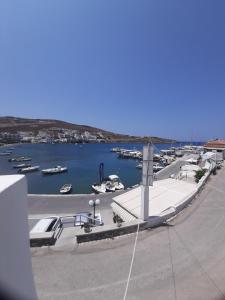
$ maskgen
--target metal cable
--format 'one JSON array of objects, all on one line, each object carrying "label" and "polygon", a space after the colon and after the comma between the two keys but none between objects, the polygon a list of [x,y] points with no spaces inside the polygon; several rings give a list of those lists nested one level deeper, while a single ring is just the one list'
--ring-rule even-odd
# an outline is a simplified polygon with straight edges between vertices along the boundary
[{"label": "metal cable", "polygon": [[136,250],[137,241],[139,230],[139,223],[138,223],[136,235],[134,246],[132,256],[130,267],[127,281],[126,286],[125,292],[124,295],[123,300],[126,300],[128,289],[131,275],[133,266],[134,259]]}]

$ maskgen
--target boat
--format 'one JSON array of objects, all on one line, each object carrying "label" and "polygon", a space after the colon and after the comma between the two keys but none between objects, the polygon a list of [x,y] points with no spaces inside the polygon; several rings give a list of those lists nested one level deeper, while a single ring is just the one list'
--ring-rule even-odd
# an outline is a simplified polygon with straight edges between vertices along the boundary
[{"label": "boat", "polygon": [[12,154],[12,152],[11,151],[7,151],[5,152],[0,152],[0,156],[8,156]]},{"label": "boat", "polygon": [[13,168],[24,168],[31,167],[31,164],[20,164],[18,165],[14,165]]},{"label": "boat", "polygon": [[20,158],[15,161],[19,162],[26,161],[30,161],[33,159],[29,157],[22,157],[24,158]]},{"label": "boat", "polygon": [[120,148],[118,147],[114,147],[116,148],[113,148],[109,151],[119,153],[120,152]]},{"label": "boat", "polygon": [[26,173],[30,172],[37,171],[39,170],[39,166],[33,166],[24,168],[18,170],[18,173]]},{"label": "boat", "polygon": [[93,191],[98,194],[101,193],[106,193],[106,185],[107,184],[103,183],[98,184],[100,183],[95,183],[91,186]]},{"label": "boat", "polygon": [[115,192],[116,189],[114,183],[110,181],[109,181],[105,182],[106,193],[107,192]]},{"label": "boat", "polygon": [[153,165],[153,172],[157,172],[165,168],[163,167],[165,166],[163,166],[158,163],[154,164]]},{"label": "boat", "polygon": [[23,157],[16,157],[8,159],[9,162],[19,162],[26,161],[30,161],[33,159],[29,157],[25,157],[21,156]]},{"label": "boat", "polygon": [[63,194],[69,194],[72,190],[72,184],[67,184],[63,185],[60,189],[60,193]]},{"label": "boat", "polygon": [[111,185],[115,187],[115,190],[123,190],[124,188],[124,186],[121,182],[118,176],[116,175],[109,175],[108,178]]},{"label": "boat", "polygon": [[144,164],[140,163],[136,166],[136,168],[141,169],[142,169],[143,165]]},{"label": "boat", "polygon": [[155,162],[159,162],[160,161],[162,157],[158,154],[154,154],[153,157],[153,161]]},{"label": "boat", "polygon": [[55,166],[57,167],[47,169],[43,169],[42,172],[44,174],[50,174],[48,175],[55,174],[65,172],[68,170],[67,167]]}]

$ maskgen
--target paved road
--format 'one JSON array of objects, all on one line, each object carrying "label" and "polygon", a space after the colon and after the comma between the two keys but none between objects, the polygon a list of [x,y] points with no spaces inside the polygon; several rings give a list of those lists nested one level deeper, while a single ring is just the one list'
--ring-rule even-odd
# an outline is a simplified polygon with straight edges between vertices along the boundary
[{"label": "paved road", "polygon": [[100,205],[95,210],[101,212],[102,219],[105,224],[113,224],[113,218],[112,220],[113,215],[112,210],[110,205],[112,202],[112,198],[124,192],[120,192],[110,193],[99,195],[95,195],[73,196],[74,195],[62,196],[58,195],[53,197],[49,196],[36,195],[32,196],[28,196],[28,206],[29,222],[30,230],[34,226],[35,222],[33,222],[34,219],[38,219],[52,215],[72,215],[76,213],[85,212],[92,212],[93,208],[89,206],[89,199],[95,199],[99,198],[101,201]]},{"label": "paved road", "polygon": [[[171,221],[170,225],[139,233],[134,261],[126,300],[149,299],[209,300],[220,300],[225,299],[225,168],[219,174],[211,178],[199,197],[175,219]],[[123,299],[132,256],[135,234],[110,240],[95,242],[78,246],[74,243],[69,248],[55,249],[51,248],[39,249],[32,249],[34,275],[40,299],[96,299],[119,300]]]}]

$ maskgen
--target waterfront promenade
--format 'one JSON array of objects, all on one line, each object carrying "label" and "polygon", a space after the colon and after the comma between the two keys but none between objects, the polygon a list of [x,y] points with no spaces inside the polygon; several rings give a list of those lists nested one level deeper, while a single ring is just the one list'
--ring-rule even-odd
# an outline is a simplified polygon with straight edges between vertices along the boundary
[{"label": "waterfront promenade", "polygon": [[211,176],[204,189],[194,202],[166,226],[140,232],[138,236],[132,271],[126,297],[124,299],[124,294],[131,262],[136,234],[116,238],[112,240],[107,240],[78,245],[74,244],[73,249],[58,249],[50,248],[32,249],[32,257],[34,274],[37,288],[40,299],[106,299],[110,300],[125,299],[174,299],[219,300],[225,299],[225,235],[224,231],[225,225],[225,169],[221,169],[216,176]]}]

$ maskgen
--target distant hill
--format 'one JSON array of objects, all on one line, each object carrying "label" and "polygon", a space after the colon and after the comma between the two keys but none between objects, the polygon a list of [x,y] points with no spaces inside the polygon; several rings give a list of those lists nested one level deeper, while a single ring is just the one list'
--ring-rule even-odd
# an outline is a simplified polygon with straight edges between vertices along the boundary
[{"label": "distant hill", "polygon": [[35,135],[37,135],[39,131],[46,132],[50,133],[53,129],[54,132],[62,130],[76,130],[79,134],[83,134],[85,131],[91,134],[96,134],[102,136],[106,142],[147,142],[151,139],[153,143],[170,143],[175,142],[174,140],[157,137],[143,137],[135,136],[120,134],[115,133],[101,129],[85,125],[81,125],[75,124],[70,123],[59,120],[45,119],[35,119],[21,118],[9,116],[0,117],[0,133],[6,132],[11,133],[16,133],[20,131],[27,132],[31,132]]}]

